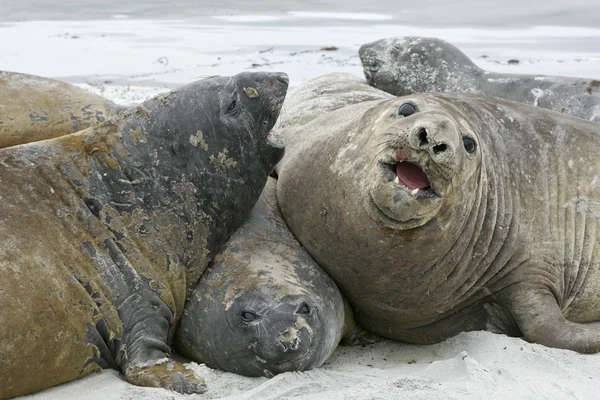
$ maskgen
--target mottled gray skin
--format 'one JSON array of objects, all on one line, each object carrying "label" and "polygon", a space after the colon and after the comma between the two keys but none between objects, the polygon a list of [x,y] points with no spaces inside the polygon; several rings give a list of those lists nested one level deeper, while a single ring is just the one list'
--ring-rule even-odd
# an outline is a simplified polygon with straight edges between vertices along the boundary
[{"label": "mottled gray skin", "polygon": [[276,179],[270,178],[250,217],[230,238],[202,277],[186,306],[174,341],[179,352],[198,362],[202,362],[212,367],[247,376],[272,376],[282,372],[306,370],[320,366],[332,353],[342,337],[358,333],[351,309],[345,303],[335,283],[314,261],[296,240],[288,229],[279,211],[276,196]]},{"label": "mottled gray skin", "polygon": [[170,344],[185,304],[208,263],[225,240],[247,218],[276,162],[283,156],[283,149],[267,138],[279,114],[288,85],[287,75],[278,73],[245,73],[230,77],[214,77],[199,81],[155,98],[125,112],[116,119],[84,131],[51,140],[0,149],[0,372],[0,400],[67,382],[107,367],[118,368],[129,382],[143,386],[161,387],[185,393],[206,391],[203,380],[170,357]]},{"label": "mottled gray skin", "polygon": [[47,78],[13,72],[0,71],[0,148],[42,140],[53,138],[76,132],[82,130],[113,117],[126,108],[71,84]]},{"label": "mottled gray skin", "polygon": [[393,37],[362,45],[359,51],[366,80],[373,86],[397,96],[429,92],[461,92],[482,94],[499,97],[565,113],[596,122],[600,122],[600,81],[591,79],[537,75],[521,75],[489,72],[477,67],[467,56],[454,46],[440,39],[419,37]]},{"label": "mottled gray skin", "polygon": [[[284,219],[301,244],[334,280],[356,309],[357,322],[366,329],[385,337],[416,343],[439,342],[462,331],[486,329],[525,336],[529,341],[584,352],[600,351],[600,328],[580,323],[600,320],[600,128],[598,124],[528,105],[490,97],[465,94],[419,94],[396,99],[363,102],[338,109],[299,126],[289,126],[277,132],[286,141],[286,155],[278,166],[278,199]],[[415,165],[427,175],[428,186],[409,187],[408,163]],[[404,118],[397,112],[406,101],[415,106],[419,111]],[[468,137],[477,144],[472,153],[467,152]],[[289,117],[282,113],[281,124]]]}]

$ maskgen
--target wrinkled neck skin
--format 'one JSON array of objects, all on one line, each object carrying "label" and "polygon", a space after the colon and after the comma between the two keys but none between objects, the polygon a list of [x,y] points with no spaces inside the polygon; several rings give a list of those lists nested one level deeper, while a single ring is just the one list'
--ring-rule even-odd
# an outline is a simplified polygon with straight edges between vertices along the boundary
[{"label": "wrinkled neck skin", "polygon": [[[377,155],[383,153],[378,137],[372,130],[376,120],[378,127],[391,111],[381,109],[381,101],[348,106],[338,114],[331,113],[327,118],[338,121],[344,112],[348,122],[330,131],[312,134],[312,125],[300,127],[302,134],[311,137],[307,142],[296,138],[294,130],[280,132],[284,137],[289,134],[288,153],[281,165],[278,191],[281,208],[290,228],[319,264],[330,274],[357,309],[358,322],[366,328],[380,335],[397,339],[412,339],[410,330],[428,325],[475,304],[489,294],[488,286],[498,279],[497,273],[502,264],[498,257],[510,232],[512,203],[510,194],[497,177],[506,171],[501,157],[488,147],[487,134],[467,119],[457,122],[477,136],[481,134],[481,164],[476,168],[463,162],[456,167],[435,214],[420,221],[420,225],[408,228],[389,222],[384,218],[375,218],[368,200],[374,182],[372,171]],[[313,198],[306,209],[296,201],[305,193],[310,193]],[[473,321],[473,328],[485,329],[485,319]],[[326,119],[314,121],[314,126],[330,126]],[[485,253],[476,252],[475,247],[488,249]],[[489,168],[489,159],[494,159],[493,168]],[[395,100],[387,103],[398,105],[402,102]],[[479,267],[498,263],[497,267]],[[351,204],[352,212],[346,212]]]},{"label": "wrinkled neck skin", "polygon": [[[96,247],[109,248],[112,260],[118,252],[125,258],[124,262],[137,272],[143,281],[159,293],[177,318],[182,311],[184,302],[217,248],[242,221],[243,215],[237,211],[243,203],[250,209],[270,171],[250,154],[257,151],[255,146],[244,146],[241,153],[231,149],[240,147],[235,141],[244,139],[228,137],[235,145],[231,146],[207,125],[185,135],[188,125],[175,123],[177,116],[161,114],[160,109],[171,102],[170,107],[176,107],[187,100],[167,95],[128,111],[117,119],[86,131],[45,142],[24,146],[20,157],[23,164],[33,164],[56,187],[68,185],[60,194],[65,208],[84,216],[81,222],[90,236],[85,239]],[[115,293],[117,307],[130,291],[127,277],[121,284],[108,276],[103,276]],[[191,136],[201,135],[201,144],[190,145]],[[113,274],[102,266],[100,274]],[[247,166],[246,170],[240,171],[239,165]],[[200,109],[199,119],[206,118]]]}]

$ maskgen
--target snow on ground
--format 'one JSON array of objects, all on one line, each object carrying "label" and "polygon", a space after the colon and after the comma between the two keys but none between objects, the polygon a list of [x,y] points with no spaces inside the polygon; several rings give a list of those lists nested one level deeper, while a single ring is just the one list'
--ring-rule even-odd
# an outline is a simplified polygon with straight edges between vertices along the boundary
[{"label": "snow on ground", "polygon": [[[410,35],[439,37],[457,45],[482,68],[500,72],[547,74],[600,78],[600,28],[567,25],[551,26],[519,24],[504,28],[496,23],[492,26],[399,24],[377,6],[370,13],[358,13],[347,7],[340,14],[329,10],[270,11],[264,6],[256,13],[235,14],[220,12],[198,19],[133,19],[125,12],[95,20],[80,18],[57,19],[54,12],[51,20],[0,22],[0,70],[9,70],[57,78],[74,83],[122,104],[138,103],[158,93],[206,76],[234,74],[246,70],[286,71],[290,76],[292,87],[326,72],[345,72],[363,76],[356,49],[362,44],[385,37]],[[366,347],[340,347],[323,367],[313,371],[281,374],[272,379],[242,377],[191,363],[190,367],[205,376],[209,390],[206,394],[185,396],[158,389],[135,387],[123,381],[116,371],[107,371],[27,397],[32,400],[203,399],[394,399],[600,399],[600,355],[583,355],[527,343],[521,340],[485,332],[470,332],[431,346],[418,346],[386,341]],[[561,2],[553,2],[553,10],[565,13]]]}]

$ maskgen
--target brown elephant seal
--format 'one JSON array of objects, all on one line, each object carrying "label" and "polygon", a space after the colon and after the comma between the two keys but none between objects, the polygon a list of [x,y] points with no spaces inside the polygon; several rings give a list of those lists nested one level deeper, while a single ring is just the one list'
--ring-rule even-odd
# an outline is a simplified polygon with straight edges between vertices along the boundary
[{"label": "brown elephant seal", "polygon": [[320,268],[296,240],[287,227],[279,211],[276,196],[276,179],[270,178],[250,217],[231,237],[205,272],[185,307],[174,342],[179,352],[196,361],[205,363],[212,367],[247,376],[272,376],[282,372],[307,370],[320,366],[332,353],[343,337],[345,345],[376,340],[357,327],[350,307],[344,300],[333,280]]},{"label": "brown elephant seal", "polygon": [[524,75],[489,72],[477,67],[466,55],[453,45],[440,39],[421,37],[393,37],[362,45],[359,54],[367,81],[375,87],[397,96],[428,92],[460,92],[475,93],[499,97],[565,113],[596,122],[600,122],[600,80],[580,78],[534,75]]},{"label": "brown elephant seal", "polygon": [[302,125],[277,131],[286,141],[286,155],[278,166],[278,198],[282,214],[292,232],[320,266],[333,278],[355,308],[358,324],[382,336],[415,343],[433,343],[467,330],[492,329],[509,333],[520,332],[532,342],[584,352],[600,351],[600,328],[581,323],[600,320],[600,125],[588,121],[528,105],[480,95],[458,94],[420,94],[399,98],[358,103],[331,112]]},{"label": "brown elephant seal", "polygon": [[36,76],[12,72],[0,71],[0,148],[58,137],[82,130],[113,117],[126,108],[73,85],[55,80]]},{"label": "brown elephant seal", "polygon": [[70,381],[107,367],[118,368],[129,382],[143,386],[162,387],[184,393],[205,391],[203,380],[170,358],[170,344],[185,303],[207,264],[229,235],[247,218],[276,162],[283,156],[283,149],[267,137],[278,116],[289,83],[285,73],[244,73],[231,77],[212,77],[186,86],[146,102],[97,127],[64,137],[0,149],[0,372],[0,399],[6,399]]}]

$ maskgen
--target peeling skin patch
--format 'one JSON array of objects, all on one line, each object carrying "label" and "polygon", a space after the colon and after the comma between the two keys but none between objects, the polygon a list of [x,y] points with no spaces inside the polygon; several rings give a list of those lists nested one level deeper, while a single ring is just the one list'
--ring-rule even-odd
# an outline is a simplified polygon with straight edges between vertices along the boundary
[{"label": "peeling skin patch", "polygon": [[136,110],[136,116],[141,117],[145,117],[149,115],[149,110],[142,105],[139,105]]},{"label": "peeling skin patch", "polygon": [[228,152],[226,148],[221,152],[219,152],[217,156],[211,155],[209,159],[211,164],[216,169],[220,171],[228,168],[237,166],[237,162],[232,159],[227,157]]},{"label": "peeling skin patch", "polygon": [[253,88],[249,87],[248,88],[244,88],[244,91],[247,97],[252,99],[253,98],[258,98],[259,96],[259,94],[257,90]]},{"label": "peeling skin patch", "polygon": [[144,136],[141,128],[136,128],[138,129],[131,129],[129,133],[132,140],[136,143],[147,143],[147,139]]},{"label": "peeling skin patch", "polygon": [[535,88],[531,90],[531,94],[532,93],[534,97],[534,100],[533,105],[537,107],[540,99],[544,94],[544,90],[543,90],[539,88]]},{"label": "peeling skin patch", "polygon": [[583,214],[587,217],[600,222],[600,202],[596,201],[584,196],[580,196],[575,198],[568,203],[563,207],[568,208],[574,205],[577,212]]},{"label": "peeling skin patch", "polygon": [[208,150],[208,145],[206,142],[202,131],[198,130],[195,135],[190,136],[190,144],[195,147],[198,147],[199,144],[201,148],[206,151]]},{"label": "peeling skin patch", "polygon": [[155,148],[153,154],[153,159],[152,164],[153,166],[157,166],[159,165],[158,152]]}]

